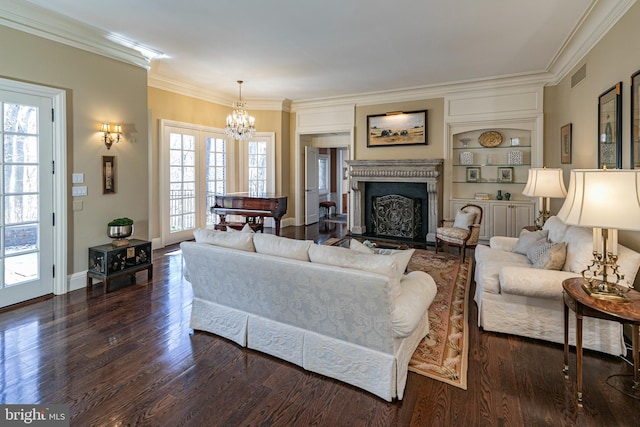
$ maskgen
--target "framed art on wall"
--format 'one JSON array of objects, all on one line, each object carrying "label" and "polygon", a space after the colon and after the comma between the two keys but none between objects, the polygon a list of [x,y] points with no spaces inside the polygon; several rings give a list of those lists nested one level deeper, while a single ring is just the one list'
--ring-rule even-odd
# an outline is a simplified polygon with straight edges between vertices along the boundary
[{"label": "framed art on wall", "polygon": [[115,168],[115,156],[102,156],[102,165],[103,187],[103,194],[111,194],[116,193]]},{"label": "framed art on wall", "polygon": [[630,168],[632,169],[640,167],[640,70],[631,76],[631,135]]},{"label": "framed art on wall", "polygon": [[480,168],[478,167],[467,167],[466,170],[466,181],[469,182],[479,182],[480,180]]},{"label": "framed art on wall", "polygon": [[600,95],[598,99],[598,168],[606,167],[612,169],[622,169],[622,136],[621,132],[622,128],[622,83],[620,82]]},{"label": "framed art on wall", "polygon": [[561,155],[561,164],[570,164],[572,160],[571,158],[572,150],[572,124],[570,123],[561,127],[561,137],[560,141]]},{"label": "framed art on wall", "polygon": [[398,112],[367,116],[367,147],[375,147],[406,145],[427,144],[427,110],[422,111],[404,112]]}]

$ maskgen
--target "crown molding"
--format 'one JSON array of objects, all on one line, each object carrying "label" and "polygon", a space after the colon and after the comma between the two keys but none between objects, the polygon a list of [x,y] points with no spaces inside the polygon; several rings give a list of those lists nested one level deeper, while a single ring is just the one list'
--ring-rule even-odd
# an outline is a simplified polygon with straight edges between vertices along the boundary
[{"label": "crown molding", "polygon": [[[148,73],[148,86],[178,94],[230,107],[237,99],[222,95],[218,92],[189,82],[175,80],[156,74]],[[291,107],[291,100],[285,99],[248,98],[243,96],[243,100],[246,104],[247,110],[273,110],[289,112]]]},{"label": "crown molding", "polygon": [[136,50],[118,44],[108,39],[109,33],[71,19],[62,15],[41,8],[27,2],[15,0],[3,0],[0,4],[0,24],[18,30],[37,36],[134,65],[144,68],[149,70],[149,60]]},{"label": "crown molding", "polygon": [[572,32],[551,61],[547,69],[553,77],[548,84],[557,85],[577,65],[581,62],[588,53],[611,29],[626,12],[635,4],[636,0],[593,0],[590,6]]}]

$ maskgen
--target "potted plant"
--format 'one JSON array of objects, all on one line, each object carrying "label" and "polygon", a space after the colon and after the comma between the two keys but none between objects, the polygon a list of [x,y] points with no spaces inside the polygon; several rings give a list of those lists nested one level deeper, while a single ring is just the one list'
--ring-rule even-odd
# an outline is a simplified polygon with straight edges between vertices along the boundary
[{"label": "potted plant", "polygon": [[123,239],[128,237],[132,235],[134,230],[133,224],[133,220],[127,217],[123,217],[112,220],[108,224],[108,237],[118,239]]}]

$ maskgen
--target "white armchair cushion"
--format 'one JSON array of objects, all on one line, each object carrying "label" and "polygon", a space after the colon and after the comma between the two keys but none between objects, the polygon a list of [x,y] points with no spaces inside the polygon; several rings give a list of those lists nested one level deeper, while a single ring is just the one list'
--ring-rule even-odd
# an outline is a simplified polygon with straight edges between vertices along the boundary
[{"label": "white armchair cushion", "polygon": [[[510,252],[512,252],[516,244],[517,244],[518,238],[513,237],[499,236],[494,236],[490,238],[490,248]],[[525,255],[527,254],[522,254]]]},{"label": "white armchair cushion", "polygon": [[230,233],[209,229],[198,229],[194,231],[195,242],[212,244],[213,245],[253,252],[255,251],[253,240],[254,233]]},{"label": "white armchair cushion", "polygon": [[506,266],[501,269],[499,277],[501,293],[507,294],[558,300],[562,300],[562,284],[563,280],[574,277],[582,277],[576,273],[550,270],[533,270],[530,268],[526,268],[514,266]]},{"label": "white armchair cushion", "polygon": [[413,256],[415,249],[400,250],[380,248],[371,248],[367,246],[355,239],[350,239],[350,249],[358,252],[370,254],[388,255],[393,256],[396,262],[398,270],[402,273],[405,272],[412,256]]},{"label": "white armchair cushion", "polygon": [[310,240],[299,240],[282,237],[270,234],[256,233],[253,240],[256,252],[261,253],[305,261],[309,261],[309,257],[308,252],[309,248],[314,242]]},{"label": "white armchair cushion", "polygon": [[476,212],[465,212],[458,210],[456,214],[453,226],[454,228],[463,229],[468,232],[468,227],[473,225],[476,216]]}]

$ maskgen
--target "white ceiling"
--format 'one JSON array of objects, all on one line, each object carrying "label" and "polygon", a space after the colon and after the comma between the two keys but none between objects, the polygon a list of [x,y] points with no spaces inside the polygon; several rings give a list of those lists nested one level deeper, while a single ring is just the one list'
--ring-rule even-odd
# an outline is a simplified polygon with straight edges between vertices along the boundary
[{"label": "white ceiling", "polygon": [[[598,0],[324,0],[320,1],[288,0],[28,0],[33,4],[164,53],[167,57],[151,61],[150,78],[214,92],[226,98],[238,96],[236,80],[244,80],[243,97],[252,98],[304,100],[432,86],[455,82],[474,81],[503,76],[515,76],[552,71],[555,61]],[[601,4],[615,2],[600,0]]]}]

